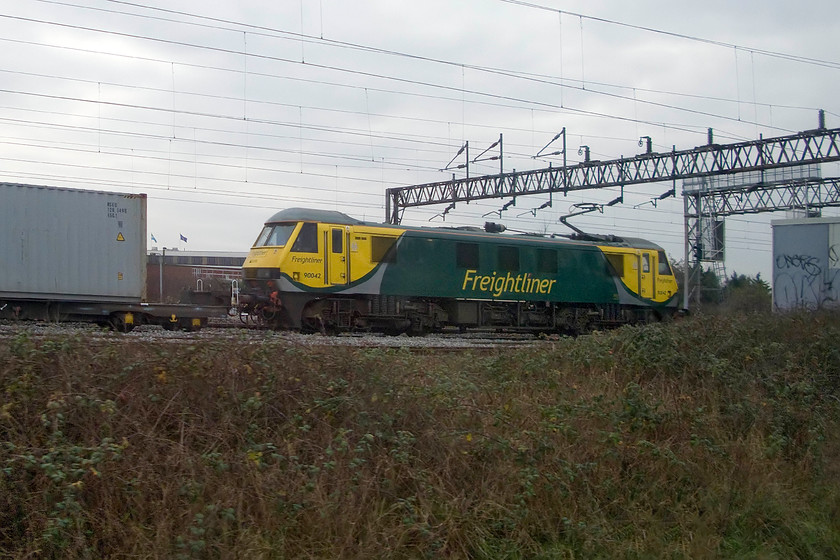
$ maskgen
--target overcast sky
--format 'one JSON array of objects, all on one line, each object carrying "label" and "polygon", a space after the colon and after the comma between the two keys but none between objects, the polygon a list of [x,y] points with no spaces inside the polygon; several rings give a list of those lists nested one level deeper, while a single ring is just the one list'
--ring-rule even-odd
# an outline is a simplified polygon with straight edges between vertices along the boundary
[{"label": "overcast sky", "polygon": [[[504,172],[562,165],[562,158],[532,158],[565,126],[569,165],[583,160],[578,149],[587,145],[592,159],[606,160],[641,153],[640,136],[651,136],[656,152],[705,145],[709,127],[719,144],[785,135],[817,127],[818,109],[825,109],[828,128],[840,127],[840,63],[835,42],[840,33],[840,5],[831,0],[798,4],[773,0],[682,2],[643,1],[473,0],[376,1],[314,0],[211,2],[196,1],[16,0],[0,7],[0,123],[0,181],[149,194],[148,230],[160,244],[181,249],[247,251],[265,219],[280,209],[297,206],[339,210],[359,219],[384,221],[386,188],[445,180],[454,172],[443,168],[465,162],[458,150],[468,140],[472,160],[502,136]],[[647,238],[664,246],[677,261],[683,258],[683,205],[681,197],[650,203],[672,187],[669,183],[626,187],[624,203],[573,222],[589,231]],[[557,220],[577,202],[606,202],[618,196],[617,188],[554,198],[554,207],[534,212],[548,196],[523,197],[499,216],[504,200],[460,204],[442,220],[442,206],[407,209],[403,223],[414,225],[467,225],[492,220],[520,230],[569,233]],[[727,270],[769,278],[771,266],[770,220],[786,218],[784,213],[726,218]],[[499,161],[471,163],[470,176],[500,172]],[[838,177],[837,164],[823,166],[823,176]],[[500,154],[494,147],[483,158]]]}]

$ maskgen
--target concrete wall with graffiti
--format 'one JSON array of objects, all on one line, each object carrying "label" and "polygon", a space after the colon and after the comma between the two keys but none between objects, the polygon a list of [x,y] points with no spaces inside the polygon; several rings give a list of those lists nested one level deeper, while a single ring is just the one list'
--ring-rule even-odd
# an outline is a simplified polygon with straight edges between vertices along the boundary
[{"label": "concrete wall with graffiti", "polygon": [[808,309],[818,309],[832,307],[840,307],[840,218],[804,219],[773,221],[773,304],[775,310]]}]

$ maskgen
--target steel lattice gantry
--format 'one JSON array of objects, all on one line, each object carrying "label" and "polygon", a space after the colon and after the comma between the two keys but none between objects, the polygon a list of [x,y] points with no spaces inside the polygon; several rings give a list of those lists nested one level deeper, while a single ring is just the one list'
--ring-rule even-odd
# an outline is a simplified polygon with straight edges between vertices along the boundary
[{"label": "steel lattice gantry", "polygon": [[450,204],[490,198],[509,198],[526,195],[556,193],[647,183],[756,171],[840,160],[840,129],[821,128],[787,136],[723,145],[713,144],[682,151],[643,154],[632,157],[613,160],[584,162],[576,165],[461,179],[410,186],[389,188],[386,192],[386,221],[398,225],[406,208],[439,204]]},{"label": "steel lattice gantry", "polygon": [[725,216],[732,215],[758,213],[782,210],[809,210],[832,206],[840,206],[840,178],[810,178],[762,184],[758,183],[723,189],[706,190],[708,191],[684,189],[683,194],[686,200],[686,216],[698,217],[702,214],[699,199],[703,199],[703,215]]}]

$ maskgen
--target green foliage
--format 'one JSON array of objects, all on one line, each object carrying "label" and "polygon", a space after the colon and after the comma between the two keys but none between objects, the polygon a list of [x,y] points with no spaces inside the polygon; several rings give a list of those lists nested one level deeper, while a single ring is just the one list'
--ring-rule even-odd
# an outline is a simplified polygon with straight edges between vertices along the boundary
[{"label": "green foliage", "polygon": [[771,289],[769,284],[758,275],[753,278],[738,274],[733,272],[732,276],[726,281],[722,306],[725,311],[732,313],[766,313],[770,311],[772,303]]},{"label": "green foliage", "polygon": [[3,557],[344,558],[828,558],[840,556],[840,322],[837,315],[706,314],[676,322],[632,327],[513,349],[436,353],[329,346],[302,348],[269,333],[259,346],[236,340],[182,345],[35,337],[25,332],[0,344],[0,546]]}]

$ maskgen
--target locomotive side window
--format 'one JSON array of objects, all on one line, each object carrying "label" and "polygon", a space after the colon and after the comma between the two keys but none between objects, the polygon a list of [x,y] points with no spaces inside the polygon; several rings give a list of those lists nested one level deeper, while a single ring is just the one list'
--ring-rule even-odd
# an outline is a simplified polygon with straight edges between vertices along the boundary
[{"label": "locomotive side window", "polygon": [[303,223],[300,231],[295,241],[292,246],[291,251],[296,252],[314,253],[318,252],[317,224],[313,223]]},{"label": "locomotive side window", "polygon": [[519,270],[519,251],[517,247],[503,246],[499,246],[497,255],[499,267],[501,271],[507,271],[514,272]]},{"label": "locomotive side window", "polygon": [[650,271],[650,255],[647,253],[642,253],[642,272],[645,273],[649,273]]},{"label": "locomotive side window", "polygon": [[479,248],[478,244],[472,243],[456,243],[456,263],[458,268],[474,269],[474,270],[479,268]]},{"label": "locomotive side window", "polygon": [[553,274],[557,273],[558,267],[558,262],[557,253],[555,250],[545,249],[537,249],[537,264],[538,272]]},{"label": "locomotive side window", "polygon": [[396,251],[392,250],[397,238],[381,236],[371,236],[371,262],[383,262],[396,263]]},{"label": "locomotive side window", "polygon": [[343,253],[343,245],[344,233],[342,229],[335,228],[331,230],[332,241],[331,242],[332,248],[332,252],[338,254]]},{"label": "locomotive side window", "polygon": [[668,262],[664,251],[658,251],[658,274],[672,276],[673,274],[672,270]]},{"label": "locomotive side window", "polygon": [[608,270],[612,275],[620,277],[624,276],[624,254],[606,254],[608,265]]}]

